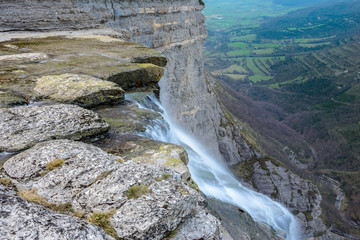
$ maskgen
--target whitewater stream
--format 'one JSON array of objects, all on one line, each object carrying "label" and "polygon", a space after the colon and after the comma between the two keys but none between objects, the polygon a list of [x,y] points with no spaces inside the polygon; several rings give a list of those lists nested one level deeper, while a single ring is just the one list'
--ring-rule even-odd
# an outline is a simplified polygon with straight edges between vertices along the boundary
[{"label": "whitewater stream", "polygon": [[[188,167],[190,171],[192,178],[198,185],[200,189],[205,195],[236,206],[246,211],[256,221],[266,224],[275,230],[279,236],[286,237],[286,240],[298,240],[302,239],[299,226],[294,216],[285,207],[266,196],[244,187],[232,174],[229,170],[208,154],[203,146],[198,143],[195,139],[171,121],[165,110],[154,96],[148,95],[141,103],[137,102],[140,108],[144,108],[158,112],[162,115],[165,122],[159,121],[153,125],[148,127],[144,136],[161,141],[180,145],[184,147],[188,153],[189,161]],[[134,100],[131,95],[127,95],[128,100]]]}]

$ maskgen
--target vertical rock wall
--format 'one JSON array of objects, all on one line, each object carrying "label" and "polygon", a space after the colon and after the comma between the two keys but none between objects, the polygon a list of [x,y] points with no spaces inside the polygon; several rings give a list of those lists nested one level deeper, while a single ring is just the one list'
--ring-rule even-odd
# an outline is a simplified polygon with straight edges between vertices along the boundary
[{"label": "vertical rock wall", "polygon": [[254,154],[233,125],[229,123],[223,111],[220,107],[210,85],[206,81],[204,72],[203,43],[207,36],[205,19],[201,12],[204,7],[199,0],[171,0],[167,1],[163,0],[128,1],[112,0],[97,1],[93,0],[77,0],[76,3],[78,7],[95,15],[99,21],[108,27],[126,29],[132,41],[139,42],[162,52],[168,59],[168,64],[163,78],[160,83],[162,102],[175,122],[194,135],[217,159],[223,159],[228,163],[233,164],[243,160],[249,160]]}]

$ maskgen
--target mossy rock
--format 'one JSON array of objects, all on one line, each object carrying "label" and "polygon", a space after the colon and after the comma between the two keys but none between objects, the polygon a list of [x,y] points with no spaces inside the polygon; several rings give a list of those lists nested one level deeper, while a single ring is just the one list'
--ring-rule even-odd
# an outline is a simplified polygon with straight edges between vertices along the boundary
[{"label": "mossy rock", "polygon": [[[35,81],[43,76],[68,74],[87,75],[104,80],[108,80],[120,84],[126,89],[140,88],[141,90],[154,88],[158,89],[157,84],[164,72],[162,67],[166,65],[166,58],[156,51],[138,43],[128,42],[107,36],[93,35],[85,35],[81,36],[58,36],[39,38],[18,39],[0,43],[0,88],[18,92],[22,96],[29,100],[39,100],[38,92],[33,90],[34,87],[38,87]],[[82,106],[92,106],[92,103],[87,102],[89,96],[94,99],[90,101],[98,101],[102,103],[108,103],[109,98],[101,99],[103,95],[117,95],[118,91],[114,92],[107,89],[105,94],[88,94],[86,98],[77,103]],[[61,102],[72,102],[56,97]],[[58,97],[64,94],[58,93]],[[55,92],[50,95],[56,95]]]},{"label": "mossy rock", "polygon": [[184,148],[178,145],[163,142],[135,135],[124,135],[110,134],[105,138],[90,142],[93,144],[112,154],[120,156],[125,160],[131,160],[137,163],[146,164],[154,164],[166,167],[172,169],[181,174],[183,179],[188,180],[190,179],[190,173],[187,167],[188,161],[188,156]]},{"label": "mossy rock", "polygon": [[0,108],[12,107],[18,105],[22,105],[27,104],[27,101],[22,97],[15,94],[11,92],[3,91],[0,90]]},{"label": "mossy rock", "polygon": [[75,104],[85,107],[91,107],[104,104],[114,104],[122,102],[124,99],[124,91],[114,83],[106,81],[86,75],[70,74],[62,74],[60,75],[49,75],[38,78],[34,90],[40,95],[50,98],[59,102]]}]

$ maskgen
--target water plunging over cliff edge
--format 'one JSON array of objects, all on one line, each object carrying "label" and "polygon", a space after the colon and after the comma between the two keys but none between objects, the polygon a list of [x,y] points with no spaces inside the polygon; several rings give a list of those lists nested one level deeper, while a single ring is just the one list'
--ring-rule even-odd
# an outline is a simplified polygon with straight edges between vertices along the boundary
[{"label": "water plunging over cliff edge", "polygon": [[[154,126],[148,126],[145,136],[153,139],[176,144],[183,146],[187,151],[189,158],[189,162],[188,166],[192,177],[198,185],[200,189],[206,196],[215,198],[221,201],[235,205],[249,213],[255,220],[266,224],[272,227],[279,234],[286,233],[286,240],[295,240],[302,239],[299,226],[295,218],[285,207],[266,196],[246,188],[223,166],[215,159],[206,152],[205,148],[185,131],[173,123],[165,110],[154,96],[148,96],[144,98],[145,104],[138,103],[139,107],[144,108],[158,109],[162,115],[165,122],[160,121]],[[129,96],[126,97],[130,100],[134,100]]]}]

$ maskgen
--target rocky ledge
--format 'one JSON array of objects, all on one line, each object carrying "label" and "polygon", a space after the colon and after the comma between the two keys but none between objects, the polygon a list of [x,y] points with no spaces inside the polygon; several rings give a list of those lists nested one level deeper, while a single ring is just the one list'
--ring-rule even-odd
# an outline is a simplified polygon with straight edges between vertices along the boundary
[{"label": "rocky ledge", "polygon": [[[0,170],[0,233],[2,239],[176,239],[222,239],[222,232],[219,220],[208,212],[205,201],[191,177],[187,166],[188,160],[186,151],[180,146],[152,140],[138,135],[154,123],[162,120],[161,114],[142,108],[125,98],[125,91],[158,91],[158,82],[163,74],[166,60],[161,54],[142,45],[103,35],[74,33],[66,35],[48,34],[41,36],[0,42],[0,152],[12,152]],[[147,93],[132,93],[140,99]]]},{"label": "rocky ledge", "polygon": [[[6,41],[0,42],[0,90],[5,99],[0,101],[2,106],[11,106],[17,104],[22,104],[24,100],[28,102],[49,99],[58,102],[75,104],[86,107],[91,107],[106,104],[115,104],[124,100],[123,90],[131,90],[158,89],[157,84],[164,72],[162,67],[166,65],[166,60],[161,54],[142,45],[105,35],[94,34],[90,32],[81,34],[74,32],[59,36],[56,32],[29,38],[23,38],[11,39],[11,35],[5,38]],[[26,37],[26,35],[15,35],[13,37]]]},{"label": "rocky ledge", "polygon": [[73,105],[56,104],[45,106],[24,106],[13,108],[4,108],[0,109],[0,151],[13,152],[19,151],[30,147],[39,142],[53,139],[70,138],[68,139],[79,140],[91,136],[103,133],[109,131],[109,125],[99,115],[92,111]]},{"label": "rocky ledge", "polygon": [[[98,218],[106,218],[108,223],[104,228],[106,232],[114,237],[126,239],[161,239],[166,235],[176,230],[181,233],[182,227],[186,228],[186,236],[177,239],[189,239],[187,236],[192,234],[203,237],[212,235],[211,239],[215,239],[219,232],[217,219],[204,210],[205,201],[201,196],[186,180],[182,181],[181,174],[168,168],[155,164],[136,163],[130,160],[126,161],[118,156],[109,154],[97,147],[84,143],[67,140],[54,140],[39,144],[9,159],[4,165],[5,172],[17,187],[21,196],[27,200],[35,202],[48,207],[54,210],[59,209],[87,220],[92,223],[97,224]],[[194,227],[194,233],[190,232],[189,221],[194,221],[202,225]],[[201,218],[201,222],[195,220]]]}]

